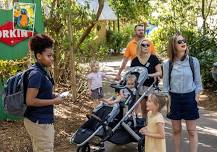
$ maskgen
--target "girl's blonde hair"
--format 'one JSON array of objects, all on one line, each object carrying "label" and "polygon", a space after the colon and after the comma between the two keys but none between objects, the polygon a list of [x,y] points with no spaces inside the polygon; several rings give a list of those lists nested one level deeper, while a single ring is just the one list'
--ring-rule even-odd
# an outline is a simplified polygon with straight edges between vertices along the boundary
[{"label": "girl's blonde hair", "polygon": [[96,67],[94,66],[98,64],[99,66],[99,62],[97,61],[91,61],[89,64],[90,69],[91,73],[93,71],[93,67]]},{"label": "girl's blonde hair", "polygon": [[136,53],[137,57],[140,57],[142,48],[141,44],[143,44],[141,43],[145,41],[148,42],[149,46],[150,44],[150,43],[148,39],[144,38],[140,40],[137,44],[137,48]]},{"label": "girl's blonde hair", "polygon": [[148,96],[152,99],[150,100],[153,101],[155,105],[159,106],[158,111],[160,112],[164,106],[165,106],[168,101],[167,95],[166,97],[165,95],[158,93],[152,93]]},{"label": "girl's blonde hair", "polygon": [[[178,32],[176,34],[171,37],[170,37],[167,48],[167,55],[169,59],[169,60],[174,61],[175,58],[177,53],[176,45],[177,41],[176,43],[178,37],[181,36],[184,38],[181,34],[182,33]],[[183,58],[184,59],[189,52],[188,48],[187,47],[185,54]]]}]

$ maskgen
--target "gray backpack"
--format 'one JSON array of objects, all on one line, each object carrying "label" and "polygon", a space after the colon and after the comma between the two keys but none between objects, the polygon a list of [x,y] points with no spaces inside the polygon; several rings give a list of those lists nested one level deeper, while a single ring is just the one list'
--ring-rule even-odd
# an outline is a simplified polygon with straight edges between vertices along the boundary
[{"label": "gray backpack", "polygon": [[3,103],[4,111],[8,114],[10,114],[16,116],[24,116],[27,106],[25,102],[27,88],[27,84],[24,83],[29,81],[27,81],[27,77],[31,70],[37,69],[39,68],[33,67],[32,67],[22,72],[18,73],[14,76],[10,77],[4,85],[4,89],[2,97],[3,99]]}]

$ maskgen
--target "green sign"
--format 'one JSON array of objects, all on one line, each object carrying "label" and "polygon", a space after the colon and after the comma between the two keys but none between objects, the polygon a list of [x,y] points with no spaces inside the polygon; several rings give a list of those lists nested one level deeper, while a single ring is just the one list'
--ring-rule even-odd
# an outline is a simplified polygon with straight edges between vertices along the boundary
[{"label": "green sign", "polygon": [[[34,34],[30,31],[23,31],[18,29],[14,29],[14,18],[13,9],[9,10],[0,9],[0,59],[6,60],[13,59],[18,59],[22,58],[27,54],[28,48],[28,43],[29,37],[30,37]],[[42,14],[41,1],[39,0],[35,1],[36,0],[19,0],[18,2],[22,4],[23,3],[32,3],[34,2],[35,6],[35,10],[34,29],[34,33],[43,33],[44,31],[44,26]]]},{"label": "green sign", "polygon": [[[43,33],[44,31],[44,25],[43,21],[41,4],[41,0],[18,0],[19,6],[25,6],[24,8],[20,8],[21,11],[22,9],[22,13],[18,13],[17,17],[13,9],[9,10],[0,9],[0,60],[20,59],[26,56],[28,49],[28,42],[29,38],[33,35],[32,31],[22,30],[15,28],[14,29],[15,22],[23,29],[27,27],[31,29],[31,27],[34,27],[34,33]],[[0,120],[6,120],[8,119],[12,120],[16,120],[20,118],[14,116],[8,115],[4,112],[2,100],[0,95]],[[32,25],[31,18],[27,15],[28,9],[28,5],[33,6],[34,6],[34,25]],[[0,80],[0,94],[3,88],[2,80]],[[21,3],[28,3],[27,6],[26,5]],[[18,10],[16,5],[16,11]],[[27,11],[23,10],[26,9]],[[19,21],[20,23],[17,22]]]}]

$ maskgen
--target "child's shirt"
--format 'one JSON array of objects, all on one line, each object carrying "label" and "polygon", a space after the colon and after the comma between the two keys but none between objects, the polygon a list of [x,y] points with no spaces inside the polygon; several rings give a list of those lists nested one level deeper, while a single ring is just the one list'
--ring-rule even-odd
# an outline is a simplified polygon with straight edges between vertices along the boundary
[{"label": "child's shirt", "polygon": [[[122,91],[124,97],[122,97],[122,100],[125,101],[132,94],[129,92],[132,91],[133,94],[135,93],[136,90],[135,88],[132,88],[128,90],[127,88],[121,90]],[[130,91],[129,91],[130,90]]]},{"label": "child's shirt", "polygon": [[91,90],[94,90],[98,88],[102,87],[102,80],[105,76],[105,73],[101,72],[95,72],[97,73],[92,72],[91,73],[87,75],[87,77],[90,81],[91,79]]},{"label": "child's shirt", "polygon": [[[166,143],[165,139],[159,139],[151,137],[146,136],[145,139],[145,152],[166,152]],[[157,113],[156,115],[152,115],[150,111],[149,110],[147,117],[148,115],[148,123],[147,128],[149,132],[154,134],[157,133],[157,123],[165,123],[164,119],[161,113]]]}]

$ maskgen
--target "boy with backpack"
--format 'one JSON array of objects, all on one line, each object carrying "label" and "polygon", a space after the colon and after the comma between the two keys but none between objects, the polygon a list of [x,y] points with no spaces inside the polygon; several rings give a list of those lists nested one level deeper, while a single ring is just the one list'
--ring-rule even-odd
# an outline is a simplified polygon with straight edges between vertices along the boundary
[{"label": "boy with backpack", "polygon": [[30,43],[30,49],[34,52],[36,63],[31,67],[22,73],[19,73],[8,80],[6,84],[4,94],[3,96],[4,108],[7,113],[18,116],[24,116],[24,125],[31,139],[33,148],[33,152],[38,152],[47,151],[52,152],[54,148],[54,115],[53,106],[56,105],[61,104],[63,99],[59,96],[55,96],[53,93],[54,80],[53,79],[47,70],[47,68],[51,66],[53,58],[52,56],[53,54],[53,40],[47,36],[42,34],[37,34],[31,38]]}]

